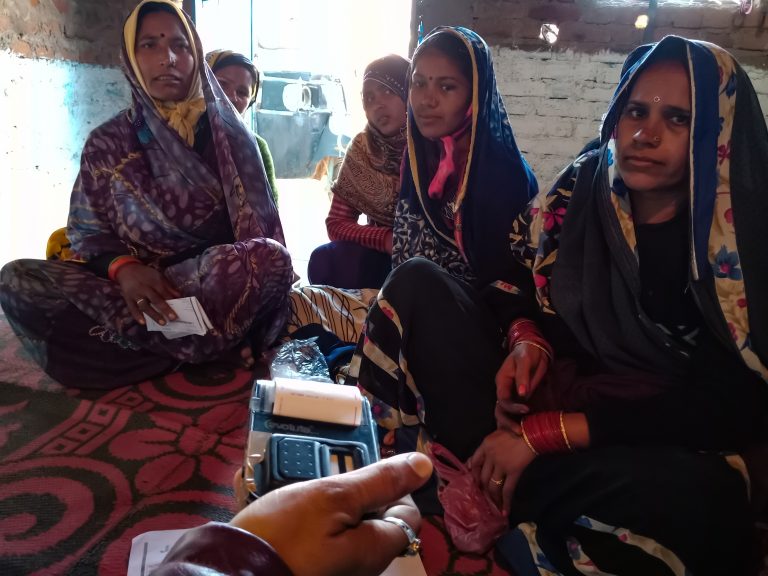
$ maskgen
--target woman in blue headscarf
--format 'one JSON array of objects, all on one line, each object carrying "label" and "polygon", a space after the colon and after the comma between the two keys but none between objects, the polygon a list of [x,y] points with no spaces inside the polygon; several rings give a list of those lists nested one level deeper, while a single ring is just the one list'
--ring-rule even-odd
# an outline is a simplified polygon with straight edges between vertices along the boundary
[{"label": "woman in blue headscarf", "polygon": [[402,178],[402,188],[396,211],[393,244],[393,265],[397,266],[410,258],[420,256],[433,261],[457,277],[482,286],[505,277],[508,234],[512,221],[537,190],[536,180],[516,145],[503,103],[498,91],[489,47],[475,32],[461,27],[439,27],[428,35],[413,54],[410,83],[407,132],[408,143]]},{"label": "woman in blue headscarf", "polygon": [[[392,238],[392,266],[396,267],[414,256],[431,260],[454,276],[482,288],[509,276],[509,231],[514,219],[537,190],[536,179],[517,147],[495,79],[490,48],[475,32],[462,27],[439,27],[430,33],[415,51],[409,73],[407,143],[402,169],[400,194],[396,204]],[[322,287],[307,286],[292,292],[289,331],[311,324],[318,324],[347,342],[357,342],[366,312],[377,291],[349,292]]]},{"label": "woman in blue headscarf", "polygon": [[[403,450],[409,429],[424,443],[438,442],[468,462],[480,488],[508,515],[511,530],[500,543],[516,574],[745,574],[754,572],[752,521],[768,513],[768,248],[760,233],[768,214],[768,133],[751,81],[731,55],[715,45],[670,36],[656,44],[640,47],[629,56],[603,126],[599,149],[586,152],[564,171],[549,193],[538,194],[511,228],[512,253],[519,267],[503,302],[471,289],[425,260],[406,263],[391,275],[369,317],[358,383],[372,400],[379,425],[395,431],[395,450]],[[380,346],[398,340],[397,350]]]}]

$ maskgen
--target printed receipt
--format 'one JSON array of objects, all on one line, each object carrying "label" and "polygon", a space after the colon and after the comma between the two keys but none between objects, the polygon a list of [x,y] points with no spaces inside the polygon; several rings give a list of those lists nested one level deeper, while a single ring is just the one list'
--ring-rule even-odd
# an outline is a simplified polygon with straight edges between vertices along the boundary
[{"label": "printed receipt", "polygon": [[168,322],[164,325],[160,325],[145,313],[144,316],[146,323],[146,327],[148,331],[160,331],[169,339],[173,339],[191,335],[204,335],[212,326],[210,321],[197,298],[193,297],[189,297],[167,300],[168,305],[173,309],[177,316],[177,320]]}]

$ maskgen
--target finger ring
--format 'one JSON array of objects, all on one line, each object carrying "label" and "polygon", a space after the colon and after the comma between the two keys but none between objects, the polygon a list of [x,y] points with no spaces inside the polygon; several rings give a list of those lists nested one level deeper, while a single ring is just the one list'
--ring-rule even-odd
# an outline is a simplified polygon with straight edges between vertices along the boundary
[{"label": "finger ring", "polygon": [[399,518],[390,516],[383,518],[383,521],[394,524],[402,529],[408,539],[408,544],[405,549],[401,554],[401,556],[414,556],[419,553],[421,546],[421,540],[416,535],[416,534],[409,524]]},{"label": "finger ring", "polygon": [[135,301],[136,306],[139,307],[148,300],[145,298],[140,298]]},{"label": "finger ring", "polygon": [[497,486],[502,486],[504,482],[504,480],[502,479],[496,479],[492,478],[491,477],[490,482]]}]

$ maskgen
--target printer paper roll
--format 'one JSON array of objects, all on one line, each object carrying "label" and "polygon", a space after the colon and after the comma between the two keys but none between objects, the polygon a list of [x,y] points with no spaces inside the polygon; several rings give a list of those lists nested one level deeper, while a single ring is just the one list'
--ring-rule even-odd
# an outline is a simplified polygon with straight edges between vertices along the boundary
[{"label": "printer paper roll", "polygon": [[290,379],[276,378],[273,411],[273,415],[354,426],[360,425],[362,417],[362,396],[357,387]]}]

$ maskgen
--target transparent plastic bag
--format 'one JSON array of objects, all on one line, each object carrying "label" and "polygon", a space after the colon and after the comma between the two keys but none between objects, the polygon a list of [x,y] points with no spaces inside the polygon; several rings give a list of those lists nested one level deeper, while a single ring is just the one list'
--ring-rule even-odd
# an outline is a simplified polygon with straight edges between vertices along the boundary
[{"label": "transparent plastic bag", "polygon": [[476,483],[469,469],[445,447],[436,443],[432,443],[430,457],[440,480],[438,491],[438,497],[444,509],[444,520],[446,528],[456,548],[463,552],[482,554],[488,551],[507,528],[507,520],[496,506]]},{"label": "transparent plastic bag", "polygon": [[303,340],[291,340],[286,342],[279,347],[270,365],[271,378],[286,378],[333,383],[325,358],[315,341],[318,338],[315,337]]}]

